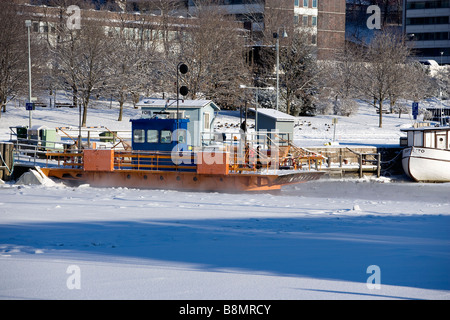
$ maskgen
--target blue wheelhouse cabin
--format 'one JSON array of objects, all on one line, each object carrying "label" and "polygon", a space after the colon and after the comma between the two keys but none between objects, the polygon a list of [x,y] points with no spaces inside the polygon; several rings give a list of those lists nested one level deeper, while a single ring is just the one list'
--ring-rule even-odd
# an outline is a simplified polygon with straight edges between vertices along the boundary
[{"label": "blue wheelhouse cabin", "polygon": [[149,118],[131,119],[132,127],[132,147],[133,151],[141,151],[137,157],[133,157],[133,164],[141,168],[150,168],[158,170],[168,170],[172,169],[180,170],[174,166],[182,164],[184,170],[191,170],[185,167],[192,165],[192,171],[196,168],[191,161],[186,159],[173,161],[177,154],[180,155],[185,154],[193,148],[189,143],[189,134],[187,130],[189,119],[183,119],[165,118],[166,114],[162,113],[155,117]]},{"label": "blue wheelhouse cabin", "polygon": [[135,150],[158,151],[170,151],[177,150],[177,146],[178,144],[178,150],[188,151],[187,136],[187,125],[190,119],[178,119],[178,132],[177,129],[177,119],[170,119],[152,118],[148,119],[142,118],[140,119],[131,119],[132,125],[132,149]]}]

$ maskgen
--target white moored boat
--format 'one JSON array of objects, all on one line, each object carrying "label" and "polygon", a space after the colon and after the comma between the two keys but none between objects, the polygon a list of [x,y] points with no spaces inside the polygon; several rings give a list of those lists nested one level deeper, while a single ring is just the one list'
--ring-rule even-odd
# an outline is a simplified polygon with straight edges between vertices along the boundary
[{"label": "white moored boat", "polygon": [[427,182],[450,182],[450,127],[422,127],[416,128],[401,129],[407,133],[407,147],[403,150],[402,159],[403,169],[408,176],[416,181]]}]

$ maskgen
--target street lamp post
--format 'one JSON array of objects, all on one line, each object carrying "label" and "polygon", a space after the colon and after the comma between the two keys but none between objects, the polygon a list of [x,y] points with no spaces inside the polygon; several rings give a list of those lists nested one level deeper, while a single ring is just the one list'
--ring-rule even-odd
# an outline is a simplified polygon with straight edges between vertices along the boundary
[{"label": "street lamp post", "polygon": [[443,57],[443,53],[445,52],[441,51],[440,54],[440,58],[441,62],[440,60],[441,64],[440,64],[442,67],[443,63],[442,59]]},{"label": "street lamp post", "polygon": [[[31,75],[31,51],[30,36],[31,20],[26,20],[25,23],[26,28],[27,26],[28,42],[28,84],[29,94],[29,98],[28,102],[31,103],[32,98],[32,94]],[[31,129],[32,121],[32,111],[30,108],[29,113],[29,129]]]},{"label": "street lamp post", "polygon": [[[279,40],[280,36],[279,29],[278,27],[277,33],[274,33],[274,37],[276,38],[276,109],[278,112],[279,108]],[[281,37],[286,38],[287,36],[287,34],[285,30],[283,30]]]}]

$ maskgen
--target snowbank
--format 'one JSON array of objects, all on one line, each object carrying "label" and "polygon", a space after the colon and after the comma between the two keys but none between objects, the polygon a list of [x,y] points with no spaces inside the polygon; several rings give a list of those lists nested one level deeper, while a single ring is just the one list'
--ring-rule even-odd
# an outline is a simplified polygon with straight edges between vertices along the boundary
[{"label": "snowbank", "polygon": [[20,176],[16,183],[18,185],[42,185],[51,187],[56,185],[56,183],[45,175],[39,168],[36,168],[36,170],[32,169]]}]

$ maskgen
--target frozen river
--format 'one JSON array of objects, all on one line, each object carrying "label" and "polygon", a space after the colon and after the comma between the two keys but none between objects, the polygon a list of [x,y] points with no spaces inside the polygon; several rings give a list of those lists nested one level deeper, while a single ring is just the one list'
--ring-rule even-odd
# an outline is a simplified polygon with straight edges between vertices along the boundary
[{"label": "frozen river", "polygon": [[288,187],[278,194],[229,194],[125,189],[121,188],[97,189],[86,186],[71,188],[60,185],[40,186],[21,186],[6,184],[0,188],[0,298],[5,299],[392,299],[450,299],[450,184],[415,184],[381,179],[376,181],[363,180],[319,181]]}]

